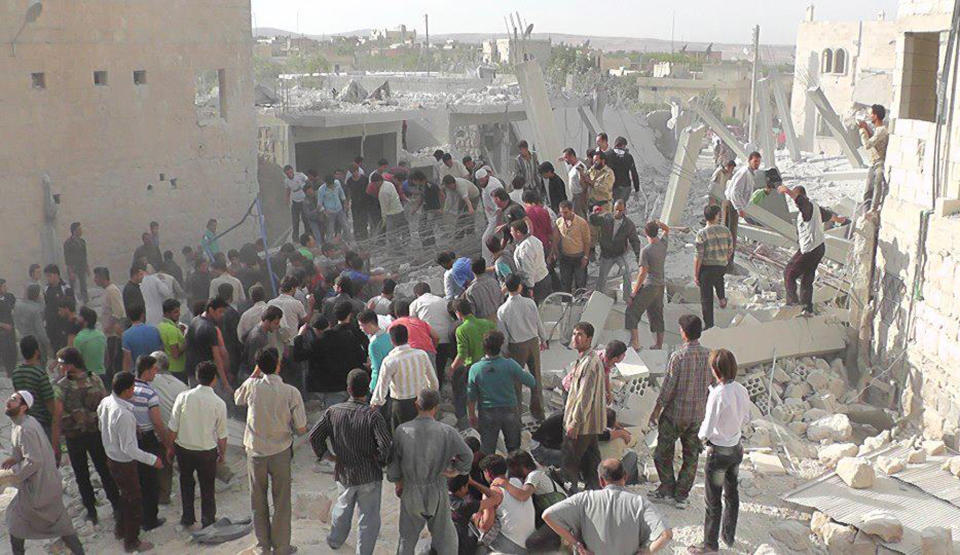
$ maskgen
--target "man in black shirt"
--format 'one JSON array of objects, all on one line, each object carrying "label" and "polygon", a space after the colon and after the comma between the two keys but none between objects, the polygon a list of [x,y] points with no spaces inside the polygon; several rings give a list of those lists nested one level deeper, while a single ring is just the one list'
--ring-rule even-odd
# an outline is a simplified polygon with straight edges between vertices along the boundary
[{"label": "man in black shirt", "polygon": [[504,244],[511,243],[513,240],[510,231],[510,226],[513,222],[522,220],[527,216],[523,206],[513,201],[505,190],[501,188],[492,193],[493,200],[497,207],[497,224],[496,231],[502,233]]},{"label": "man in black shirt", "polygon": [[548,162],[542,162],[538,169],[539,173],[547,184],[547,188],[550,206],[555,214],[559,214],[559,207],[560,203],[567,200],[566,190],[566,186],[563,180],[555,173],[555,169],[552,163]]},{"label": "man in black shirt", "polygon": [[163,257],[159,248],[154,242],[151,234],[146,232],[141,235],[142,243],[135,251],[133,257],[132,266],[141,263],[149,264],[154,267],[154,271],[159,270],[163,264]]},{"label": "man in black shirt", "polygon": [[188,300],[188,308],[193,312],[194,306],[197,302],[208,300],[210,283],[212,280],[212,275],[209,269],[209,264],[205,257],[197,257],[194,263],[194,272],[188,277],[185,286],[185,290]]},{"label": "man in black shirt", "polygon": [[90,273],[87,258],[87,252],[85,240],[82,237],[82,225],[78,222],[73,222],[70,227],[71,235],[63,244],[64,259],[67,267],[70,286],[73,290],[75,282],[79,282],[79,288],[80,298],[85,302],[88,300],[86,280]]},{"label": "man in black shirt", "polygon": [[0,366],[6,370],[8,377],[11,376],[17,362],[17,349],[16,336],[14,328],[13,312],[16,301],[15,297],[7,291],[7,286],[4,279],[0,279]]},{"label": "man in black shirt", "polygon": [[44,268],[44,274],[48,284],[44,293],[44,314],[47,334],[53,353],[67,345],[67,322],[62,319],[59,314],[60,300],[64,298],[75,299],[73,290],[61,279],[60,271],[57,265],[51,264]]},{"label": "man in black shirt", "polygon": [[140,285],[145,274],[145,267],[141,264],[135,264],[130,268],[129,281],[125,285],[122,292],[123,303],[125,312],[129,314],[130,308],[136,306],[145,307],[145,302],[141,290]]},{"label": "man in black shirt", "polygon": [[639,192],[639,178],[634,159],[627,148],[627,140],[623,137],[617,137],[612,152],[612,156],[608,153],[608,163],[614,172],[615,178],[613,192],[613,196],[614,200],[622,199],[625,203],[629,199],[631,184],[635,192]]},{"label": "man in black shirt", "polygon": [[212,361],[216,363],[219,381],[224,389],[232,395],[233,389],[226,376],[227,363],[224,359],[220,348],[223,344],[222,335],[217,325],[229,303],[219,298],[214,298],[207,302],[205,311],[200,316],[195,316],[188,327],[185,337],[185,371],[192,386],[196,384],[196,368],[201,362]]},{"label": "man in black shirt", "polygon": [[235,379],[238,373],[243,347],[241,342],[237,335],[237,330],[240,318],[240,314],[232,305],[234,294],[233,285],[229,283],[221,283],[218,288],[218,297],[228,303],[218,324],[229,359],[227,363],[230,378]]},{"label": "man in black shirt", "polygon": [[411,173],[410,182],[419,193],[420,197],[419,201],[412,210],[410,214],[415,214],[419,209],[421,214],[419,224],[419,234],[424,248],[436,245],[435,230],[441,223],[442,218],[441,191],[437,184],[429,182],[425,174],[418,170]]},{"label": "man in black shirt", "polygon": [[335,305],[334,313],[337,323],[321,335],[320,341],[315,344],[314,355],[326,360],[326,364],[320,368],[310,366],[307,381],[307,389],[321,399],[326,407],[347,399],[346,384],[347,374],[353,369],[362,367],[367,362],[367,348],[370,342],[354,322],[353,307],[348,301],[341,301]]},{"label": "man in black shirt", "polygon": [[354,160],[346,174],[346,193],[350,200],[350,207],[353,220],[354,235],[357,240],[362,240],[375,233],[373,214],[369,205],[376,201],[365,192],[369,182],[367,176],[361,166],[363,158],[358,156]]}]

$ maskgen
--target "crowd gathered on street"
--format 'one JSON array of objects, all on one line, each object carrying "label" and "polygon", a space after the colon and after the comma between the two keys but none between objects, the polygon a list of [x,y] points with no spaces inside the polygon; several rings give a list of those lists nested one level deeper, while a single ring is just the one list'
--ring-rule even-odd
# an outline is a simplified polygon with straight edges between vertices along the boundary
[{"label": "crowd gathered on street", "polygon": [[[6,414],[13,422],[13,452],[1,465],[14,472],[21,485],[6,515],[14,554],[24,553],[24,540],[60,537],[74,554],[84,551],[63,503],[59,466],[66,451],[89,522],[100,522],[94,488],[102,488],[113,509],[114,535],[128,553],[153,548],[142,536],[166,524],[157,507],[170,503],[174,464],[183,508],[179,523],[186,531],[205,528],[218,520],[215,478],[227,455],[228,419],[245,420],[243,439],[256,544],[261,553],[293,554],[291,492],[297,480],[292,464],[296,436],[306,435],[318,460],[332,459],[337,490],[326,544],[338,550],[354,530],[356,553],[372,554],[380,536],[382,480],[393,483],[400,505],[397,553],[413,554],[425,525],[436,554],[553,552],[565,544],[581,554],[656,552],[671,542],[671,528],[656,506],[665,502],[686,510],[701,452],[706,451],[704,542],[688,547],[691,553],[711,553],[735,543],[738,510],[737,471],[744,454],[740,439],[751,404],[731,351],[701,346],[700,335],[715,325],[714,305],[727,307],[723,278],[735,265],[737,227],[761,192],[779,191],[796,203],[799,249],[784,273],[788,301],[813,314],[812,283],[824,251],[824,222],[843,220],[821,208],[801,187],[787,189],[775,168],[760,172],[760,154],[753,152],[742,169],[720,155],[713,181],[722,196],[703,208],[704,227],[695,232],[694,282],[700,291],[702,312],[671,321],[683,342],[670,356],[650,425],[657,428],[657,489],[640,493],[637,454],[615,447],[631,439],[612,406],[611,373],[630,349],[664,349],[666,264],[675,230],[661,221],[633,222],[626,209],[641,183],[626,140],[600,133],[584,158],[568,147],[553,161],[541,161],[524,140],[502,175],[482,161],[437,151],[433,168],[414,169],[382,159],[369,168],[361,156],[330,175],[284,167],[284,190],[290,208],[292,240],[272,249],[260,239],[223,252],[218,220],[208,220],[196,245],[182,246],[179,259],[161,240],[161,223],[150,221],[119,284],[107,267],[90,265],[83,223],[73,223],[63,247],[64,266],[31,264],[25,294],[16,297],[0,278],[0,360],[16,390],[6,402]],[[598,291],[626,304],[623,326],[631,340],[597,344],[598,330],[584,320],[562,339],[577,356],[562,381],[564,410],[550,414],[544,398],[541,354],[551,343],[538,308],[555,291],[576,297]],[[414,283],[411,296],[401,296],[397,271],[371,270],[371,254],[359,246],[381,240],[392,249],[433,251],[442,281]],[[165,419],[153,380],[165,373],[184,383]],[[460,256],[444,247],[456,238],[474,242],[473,256]],[[521,443],[521,414],[537,420],[528,450]],[[449,400],[457,425],[438,421],[438,407]],[[645,317],[654,344],[641,347],[639,327]],[[674,473],[675,442],[680,441],[683,465]],[[311,401],[321,409],[312,423],[306,407]],[[91,480],[89,461],[100,478]]]}]

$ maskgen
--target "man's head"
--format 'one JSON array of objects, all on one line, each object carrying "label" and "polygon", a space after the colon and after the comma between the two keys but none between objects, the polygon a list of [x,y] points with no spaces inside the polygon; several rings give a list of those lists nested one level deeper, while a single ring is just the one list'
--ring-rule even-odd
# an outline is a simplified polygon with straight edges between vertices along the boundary
[{"label": "man's head", "polygon": [[590,349],[592,345],[593,338],[595,331],[593,325],[587,322],[579,322],[574,327],[572,336],[572,340],[574,347],[578,352],[582,353]]},{"label": "man's head", "polygon": [[56,264],[48,264],[44,269],[43,273],[45,277],[48,284],[54,286],[61,284],[61,276],[59,268]]},{"label": "man's head", "polygon": [[563,220],[568,223],[568,224],[574,220],[575,214],[573,209],[573,205],[570,201],[564,200],[559,204],[559,208],[560,214]]},{"label": "man's head", "polygon": [[783,183],[781,175],[778,169],[774,167],[765,170],[765,187],[770,193]]},{"label": "man's head", "polygon": [[439,253],[436,257],[436,263],[446,270],[450,269],[456,259],[455,253],[451,251],[445,251]]},{"label": "man's head", "polygon": [[350,302],[344,300],[336,303],[334,307],[334,315],[338,322],[342,323],[350,321],[352,316],[352,306]]},{"label": "man's head", "polygon": [[164,317],[174,323],[179,320],[181,312],[181,303],[176,299],[171,298],[163,301],[162,308]]},{"label": "man's head", "polygon": [[505,339],[505,337],[503,333],[497,330],[491,330],[484,335],[483,340],[483,345],[484,353],[488,356],[494,357],[499,355],[503,346]]},{"label": "man's head", "polygon": [[299,239],[300,244],[304,247],[310,249],[315,248],[316,244],[315,239],[312,234],[308,233],[302,233]]},{"label": "man's head", "polygon": [[151,234],[155,234],[159,232],[159,230],[160,224],[156,221],[151,221],[149,225],[149,229]]},{"label": "man's head", "polygon": [[347,390],[350,396],[355,399],[361,399],[369,395],[370,391],[369,387],[370,381],[370,375],[363,368],[355,368],[350,371],[347,376]]},{"label": "man's head", "polygon": [[407,344],[408,340],[408,330],[406,326],[401,324],[402,325],[395,325],[389,329],[389,333],[393,346],[399,346]]},{"label": "man's head", "polygon": [[196,366],[196,373],[198,382],[202,385],[212,387],[217,378],[217,365],[212,361],[203,361]]},{"label": "man's head", "polygon": [[713,373],[715,378],[720,382],[729,383],[735,380],[738,372],[738,367],[736,359],[732,352],[726,349],[716,349],[711,352],[709,358],[709,364]]},{"label": "man's head", "polygon": [[169,359],[165,351],[159,350],[151,353],[150,352],[150,356],[156,359],[158,368],[160,372],[168,371],[170,366]]},{"label": "man's head", "polygon": [[61,371],[69,375],[82,375],[86,371],[83,358],[79,350],[74,347],[64,347],[57,352],[57,363]]},{"label": "man's head", "polygon": [[109,269],[101,266],[93,269],[93,273],[94,281],[98,287],[104,288],[110,284],[110,276]]},{"label": "man's head", "polygon": [[39,284],[33,283],[28,286],[26,290],[26,295],[28,300],[35,301],[39,301],[40,296],[41,292],[41,288]]},{"label": "man's head", "polygon": [[453,166],[453,162],[452,155],[448,152],[449,153],[444,153],[441,159],[442,163],[448,168]]},{"label": "man's head", "polygon": [[548,179],[555,176],[555,169],[552,163],[548,162],[544,162],[539,165],[538,169],[538,173],[543,177]]},{"label": "man's head", "polygon": [[126,311],[128,317],[132,323],[139,323],[143,322],[145,313],[145,308],[143,304],[135,303],[128,307]]},{"label": "man's head", "polygon": [[142,243],[146,246],[151,246],[153,243],[152,237],[150,233],[146,232],[145,232],[141,234]]},{"label": "man's head", "polygon": [[136,368],[137,378],[145,382],[151,382],[159,371],[158,360],[151,355],[141,355],[136,362]]},{"label": "man's head", "polygon": [[425,282],[418,282],[414,287],[413,292],[415,297],[419,297],[423,295],[432,292],[429,284]]},{"label": "man's head", "polygon": [[5,414],[12,419],[18,419],[25,414],[32,405],[34,401],[33,393],[24,390],[13,392],[7,400],[5,410]]},{"label": "man's head", "polygon": [[206,227],[211,233],[215,233],[217,229],[218,223],[217,219],[212,218],[208,220]]},{"label": "man's head", "polygon": [[705,220],[709,223],[716,223],[718,220],[721,213],[721,208],[717,205],[709,205],[705,207],[703,212]]},{"label": "man's head", "polygon": [[387,278],[383,281],[381,289],[381,295],[388,298],[392,298],[395,292],[397,284],[395,280]]},{"label": "man's head", "polygon": [[477,165],[475,161],[469,156],[464,156],[462,159],[462,163],[465,168],[472,171]]},{"label": "man's head", "polygon": [[483,275],[486,271],[486,262],[482,257],[477,257],[471,261],[471,270],[475,276]]},{"label": "man's head", "polygon": [[256,284],[250,288],[249,292],[249,296],[252,302],[256,303],[264,301],[266,294],[265,289],[261,284]]},{"label": "man's head", "polygon": [[519,242],[525,239],[529,232],[528,228],[525,221],[520,220],[513,222],[510,226],[510,232],[515,241]]},{"label": "man's head", "polygon": [[207,302],[205,310],[206,316],[216,322],[220,322],[222,318],[226,308],[228,305],[227,301],[219,297],[215,297]]},{"label": "man's head", "polygon": [[32,335],[26,335],[20,339],[19,348],[21,354],[25,361],[30,362],[38,361],[41,357],[41,353],[39,343],[36,337]]},{"label": "man's head", "polygon": [[520,154],[526,158],[530,156],[529,144],[526,140],[522,140],[518,142],[517,148]]},{"label": "man's head", "polygon": [[875,104],[870,107],[870,116],[871,122],[874,126],[878,126],[882,125],[886,115],[886,110],[883,105]]},{"label": "man's head", "polygon": [[679,325],[682,338],[686,341],[696,341],[701,337],[702,329],[702,321],[698,316],[691,314],[684,314],[679,319]]},{"label": "man's head", "polygon": [[85,306],[80,309],[79,314],[80,317],[83,321],[86,328],[91,330],[95,329],[98,317],[96,312],[88,306]]},{"label": "man's head", "polygon": [[455,312],[459,320],[465,320],[469,316],[473,314],[473,308],[472,304],[467,298],[461,298],[456,300],[454,304],[455,308]]},{"label": "man's head", "polygon": [[421,186],[427,184],[427,177],[423,172],[419,170],[415,170],[410,176],[410,181],[415,185],[419,185]]},{"label": "man's head", "polygon": [[504,285],[509,293],[514,294],[521,294],[523,282],[522,279],[519,275],[515,273],[509,274],[504,281]]},{"label": "man's head", "polygon": [[492,193],[492,197],[494,202],[498,209],[502,209],[509,205],[511,200],[508,192],[504,188],[499,188]]},{"label": "man's head", "polygon": [[594,153],[593,158],[593,164],[595,169],[602,169],[606,164],[606,154],[601,150],[599,150]]},{"label": "man's head", "polygon": [[486,238],[484,242],[487,248],[492,255],[497,255],[503,251],[503,241],[502,237],[498,234],[492,234]]},{"label": "man's head", "polygon": [[725,170],[728,174],[732,174],[734,171],[736,167],[736,162],[733,160],[728,160],[724,165]]},{"label": "man's head", "polygon": [[220,283],[217,289],[218,297],[222,299],[228,303],[228,304],[233,302],[234,293],[233,289],[233,285],[229,283]]},{"label": "man's head", "polygon": [[283,316],[283,312],[281,308],[276,306],[268,306],[261,315],[261,327],[268,332],[274,332],[279,330]]},{"label": "man's head", "polygon": [[419,415],[427,415],[431,417],[435,416],[440,400],[440,395],[438,390],[432,389],[423,389],[417,395],[415,403]]},{"label": "man's head", "polygon": [[291,165],[288,165],[284,166],[283,171],[286,176],[291,179],[294,177],[294,169]]},{"label": "man's head", "polygon": [[651,243],[655,241],[659,235],[660,227],[656,221],[651,221],[646,223],[644,227],[644,231],[645,235]]},{"label": "man's head", "polygon": [[748,160],[748,165],[751,170],[757,170],[761,163],[761,154],[756,151],[749,153]]},{"label": "man's head", "polygon": [[351,168],[354,172],[355,171],[360,168],[363,162],[363,157],[359,156],[356,156],[351,164]]},{"label": "man's head", "polygon": [[608,341],[604,352],[607,363],[612,364],[617,364],[623,361],[627,350],[627,346],[623,341],[617,340]]},{"label": "man's head", "polygon": [[395,299],[391,304],[392,312],[394,317],[398,318],[409,317],[410,313],[410,307],[411,301],[407,299]]},{"label": "man's head", "polygon": [[626,207],[625,202],[621,199],[617,199],[614,204],[614,211],[613,209],[614,218],[618,220],[622,219],[625,215]]},{"label": "man's head", "polygon": [[131,372],[123,371],[114,375],[112,382],[112,391],[116,396],[126,400],[129,400],[134,395],[135,377]]},{"label": "man's head", "polygon": [[73,222],[70,227],[70,232],[72,237],[78,238],[82,236],[82,226],[80,222]]},{"label": "man's head", "polygon": [[571,147],[566,147],[562,153],[562,157],[566,163],[572,166],[576,164],[578,161],[575,150]]},{"label": "man's head", "polygon": [[146,267],[139,261],[132,265],[129,271],[129,281],[135,284],[140,284],[143,278],[146,274]]},{"label": "man's head", "polygon": [[379,318],[375,311],[368,309],[361,312],[358,316],[358,322],[362,330],[369,335],[375,335],[379,330]]},{"label": "man's head", "polygon": [[540,195],[537,191],[532,189],[528,189],[523,191],[521,199],[526,206],[532,206],[539,205],[541,201]]},{"label": "man's head", "polygon": [[61,318],[68,319],[72,319],[74,315],[75,311],[75,307],[76,303],[75,300],[69,297],[62,297],[58,303],[58,314]]},{"label": "man's head", "polygon": [[620,149],[625,149],[627,146],[627,139],[621,136],[619,136],[615,139],[614,146],[615,148]]},{"label": "man's head", "polygon": [[285,294],[292,295],[294,291],[295,291],[299,284],[297,278],[291,275],[288,275],[283,278],[280,284],[280,291]]},{"label": "man's head", "polygon": [[441,183],[446,189],[450,190],[454,190],[457,185],[455,176],[449,175],[445,175],[442,179]]},{"label": "man's head", "polygon": [[488,171],[482,168],[477,170],[474,176],[479,187],[484,188],[488,185],[490,177]]},{"label": "man's head", "polygon": [[462,498],[466,496],[469,490],[469,475],[464,474],[459,476],[459,474],[447,479],[448,489],[449,493],[458,497]]},{"label": "man's head", "polygon": [[268,375],[274,374],[279,371],[281,364],[281,359],[277,349],[273,347],[267,347],[259,350],[256,356],[256,361],[257,367],[263,374]]},{"label": "man's head", "polygon": [[536,463],[530,453],[520,448],[509,453],[506,459],[507,468],[511,477],[524,478],[531,472],[538,468]]},{"label": "man's head", "polygon": [[595,143],[599,150],[605,151],[609,148],[608,135],[604,132],[600,132],[596,137]]},{"label": "man's head", "polygon": [[611,458],[601,462],[598,467],[598,473],[601,486],[604,488],[609,485],[617,485],[621,486],[625,485],[626,473],[622,463],[617,459]]},{"label": "man's head", "polygon": [[507,470],[507,465],[506,460],[501,456],[496,454],[492,454],[484,457],[480,462],[480,468],[484,475],[488,483],[493,482],[494,479],[506,476]]},{"label": "man's head", "polygon": [[379,171],[381,172],[385,172],[389,167],[389,163],[387,159],[383,158],[382,158],[378,160],[377,165]]},{"label": "man's head", "polygon": [[39,281],[42,275],[41,268],[40,264],[33,263],[29,267],[28,272],[29,278],[33,281]]}]

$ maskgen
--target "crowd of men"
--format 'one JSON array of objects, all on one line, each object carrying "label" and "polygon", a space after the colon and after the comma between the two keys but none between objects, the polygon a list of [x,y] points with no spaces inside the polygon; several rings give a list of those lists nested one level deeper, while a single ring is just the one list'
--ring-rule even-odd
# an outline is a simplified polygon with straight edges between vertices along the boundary
[{"label": "crowd of men", "polygon": [[[637,482],[637,456],[623,447],[632,440],[611,409],[610,373],[629,347],[617,340],[595,350],[593,327],[584,321],[576,325],[569,343],[579,356],[563,381],[565,410],[548,416],[543,399],[540,354],[549,345],[538,307],[553,291],[575,294],[597,290],[618,298],[607,281],[616,266],[631,348],[641,349],[638,326],[645,315],[657,350],[665,344],[664,300],[670,227],[654,219],[639,229],[626,212],[631,189],[639,190],[639,176],[623,137],[610,146],[602,132],[583,161],[568,147],[555,163],[541,162],[522,140],[508,181],[484,163],[438,151],[431,175],[383,160],[369,171],[358,156],[349,167],[320,178],[315,171],[284,170],[294,243],[269,252],[260,240],[222,253],[215,219],[208,222],[199,245],[182,248],[183,268],[161,244],[159,223],[151,222],[133,256],[128,281],[120,288],[106,267],[90,267],[82,225],[74,222],[64,246],[67,280],[57,265],[31,265],[24,298],[16,299],[0,279],[0,358],[17,391],[6,404],[14,424],[14,456],[3,463],[37,486],[21,490],[8,515],[14,552],[22,553],[24,539],[62,536],[75,554],[83,551],[59,500],[60,481],[54,478],[64,442],[89,521],[99,521],[87,460],[92,460],[115,516],[115,533],[127,551],[150,549],[139,533],[164,525],[157,505],[169,503],[173,461],[178,462],[183,527],[196,527],[195,488],[200,487],[201,528],[216,521],[215,477],[225,458],[228,414],[247,419],[244,439],[257,544],[264,553],[291,554],[291,463],[294,436],[307,433],[318,460],[335,453],[334,476],[339,488],[327,542],[334,550],[344,543],[358,511],[357,553],[371,553],[379,535],[383,472],[400,497],[399,553],[412,553],[425,524],[437,553],[474,553],[478,545],[509,554],[555,549],[565,540],[581,552],[632,553],[643,547],[655,552],[669,541],[672,532],[646,498],[623,487]],[[740,428],[748,416],[746,391],[734,381],[737,369],[732,353],[699,346],[700,333],[714,325],[714,298],[725,308],[724,275],[732,268],[737,225],[749,204],[778,189],[796,202],[799,249],[786,271],[787,301],[812,312],[812,282],[824,249],[823,221],[833,219],[799,188],[784,188],[776,168],[760,173],[760,155],[753,152],[741,170],[723,160],[714,176],[723,196],[704,208],[705,226],[696,233],[695,282],[701,290],[702,317],[687,314],[678,321],[683,344],[672,356],[651,423],[660,433],[655,460],[661,484],[648,498],[686,508],[700,451],[706,447],[708,475],[725,475],[723,482],[708,481],[704,542],[690,551],[704,554],[735,541]],[[480,234],[481,255],[470,258],[441,249],[435,260],[443,270],[442,291],[417,282],[409,299],[397,293],[397,275],[370,271],[369,257],[353,247],[361,240],[382,237],[390,246],[410,247],[413,221],[424,249],[442,248],[444,224],[464,238]],[[187,384],[164,421],[152,380],[165,372]],[[526,409],[539,423],[530,452],[521,450],[520,416]],[[448,383],[457,426],[437,422],[437,410]],[[325,409],[312,427],[307,420],[303,399],[316,401]],[[684,463],[675,477],[673,463],[675,441],[681,441]],[[93,310],[87,277],[100,289],[99,311]],[[596,264],[598,277],[588,284],[589,265]],[[478,430],[479,440],[461,435],[469,427]]]}]

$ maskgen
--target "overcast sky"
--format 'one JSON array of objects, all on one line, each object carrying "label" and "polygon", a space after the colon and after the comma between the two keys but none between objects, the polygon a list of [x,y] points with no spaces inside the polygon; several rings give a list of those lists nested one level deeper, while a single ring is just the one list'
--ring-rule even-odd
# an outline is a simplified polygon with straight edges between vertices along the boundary
[{"label": "overcast sky", "polygon": [[[423,15],[429,13],[431,34],[471,32],[504,33],[504,17],[510,10],[519,10],[524,19],[535,24],[535,31],[598,36],[615,36],[670,39],[671,21],[676,17],[676,40],[748,43],[752,25],[761,24],[761,42],[789,45],[794,42],[798,22],[803,19],[808,0],[617,0],[597,4],[572,0],[485,0],[481,2],[467,2],[460,0],[367,0],[358,3],[309,0],[252,0],[255,26],[272,27],[309,34],[328,34],[370,28],[394,27],[402,23],[423,33]],[[895,18],[897,0],[822,0],[816,3],[816,20],[872,20],[884,9],[889,20]]]}]

